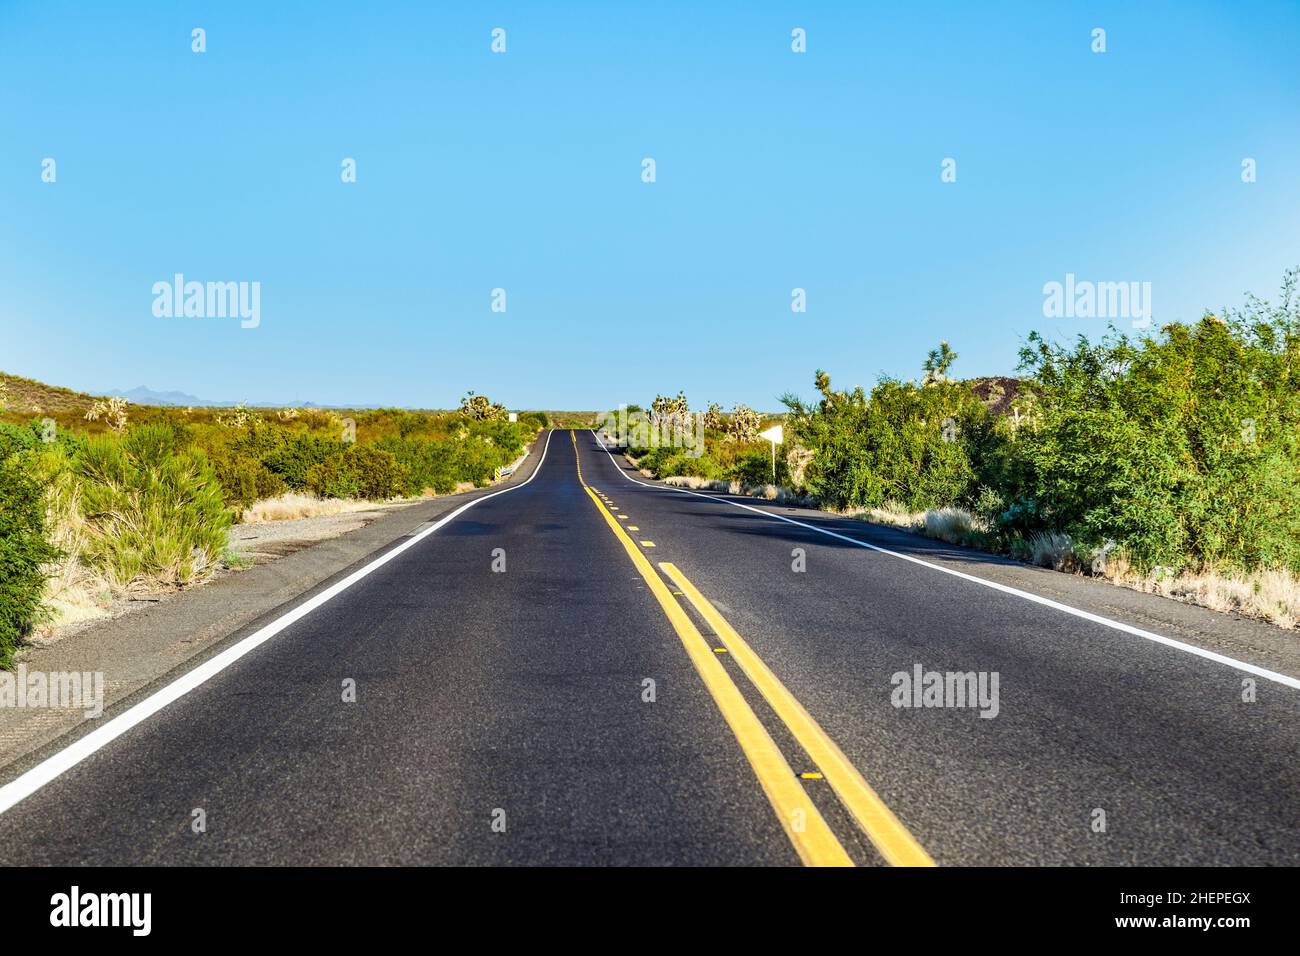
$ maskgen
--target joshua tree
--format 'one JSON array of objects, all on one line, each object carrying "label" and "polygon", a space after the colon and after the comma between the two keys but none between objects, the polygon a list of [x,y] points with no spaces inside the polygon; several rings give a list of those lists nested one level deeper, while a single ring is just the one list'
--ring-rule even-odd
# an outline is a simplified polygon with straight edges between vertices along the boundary
[{"label": "joshua tree", "polygon": [[757,412],[742,404],[736,404],[733,409],[728,426],[727,439],[738,442],[749,442],[757,440],[760,425],[762,421],[761,417]]},{"label": "joshua tree", "polygon": [[478,420],[500,420],[507,417],[507,411],[503,405],[492,403],[486,395],[477,395],[471,389],[463,399],[462,397],[460,413],[468,418]]},{"label": "joshua tree", "polygon": [[129,403],[123,398],[115,396],[100,400],[96,400],[84,416],[87,421],[97,421],[102,418],[112,431],[119,433],[125,431],[128,417],[127,410]]},{"label": "joshua tree", "polygon": [[939,349],[931,350],[923,366],[924,374],[923,385],[931,385],[947,381],[947,371],[959,356],[951,348],[948,342],[945,340],[940,342]]}]

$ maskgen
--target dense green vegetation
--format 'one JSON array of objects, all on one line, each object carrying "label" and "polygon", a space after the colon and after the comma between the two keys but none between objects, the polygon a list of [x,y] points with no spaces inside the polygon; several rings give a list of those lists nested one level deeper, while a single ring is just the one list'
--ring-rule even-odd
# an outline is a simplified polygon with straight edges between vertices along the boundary
[{"label": "dense green vegetation", "polygon": [[[757,437],[762,422],[783,416],[763,416],[743,405],[736,405],[729,414],[714,403],[697,418],[691,415],[685,394],[679,392],[676,397],[657,396],[647,410],[635,405],[627,406],[622,412],[612,411],[605,414],[603,430],[613,436],[621,428],[625,429],[626,452],[640,468],[659,478],[678,476],[762,486],[772,481],[772,466],[769,442]],[[777,459],[777,481],[789,484],[788,467],[783,459]],[[665,431],[664,422],[690,422],[684,429],[676,430],[670,423]]]},{"label": "dense green vegetation", "polygon": [[1112,329],[1097,342],[1082,335],[1071,344],[1050,343],[1033,334],[1020,352],[1019,394],[1000,415],[990,412],[991,397],[945,375],[956,356],[946,349],[932,354],[920,383],[882,382],[869,395],[833,391],[824,372],[817,375],[821,401],[809,406],[789,396],[790,432],[814,455],[805,475],[808,488],[830,505],[878,507],[891,500],[912,511],[958,504],[988,522],[982,543],[1014,550],[1035,533],[1067,534],[1080,555],[1111,548],[1138,567],[1254,569],[1277,566],[1300,572],[1300,304],[1291,272],[1275,305],[1251,298],[1244,308],[1134,338]]},{"label": "dense green vegetation", "polygon": [[811,408],[792,396],[785,398],[791,413],[788,429],[797,443],[814,452],[804,473],[804,485],[824,503],[836,509],[854,505],[874,508],[889,500],[913,511],[964,499],[974,484],[975,472],[963,435],[974,437],[987,431],[983,405],[967,386],[941,378],[923,384],[884,380],[867,396],[860,387],[850,392],[833,391],[828,374],[818,371],[815,382],[823,398]]},{"label": "dense green vegetation", "polygon": [[[1072,551],[1068,563],[1086,567],[1099,552],[1123,558],[1137,570],[1250,572],[1268,568],[1300,572],[1300,298],[1292,271],[1274,304],[1251,297],[1243,308],[1135,336],[1110,328],[1101,337],[1056,344],[1032,334],[1019,352],[1019,379],[957,381],[950,374],[959,357],[946,342],[929,354],[916,381],[883,380],[869,392],[835,390],[825,371],[814,376],[818,399],[808,402],[789,394],[778,480],[836,510],[883,509],[901,514],[956,507],[970,513],[971,521],[946,522],[967,543],[1026,556],[1035,540],[1062,542]],[[657,477],[686,476],[760,484],[771,480],[767,443],[751,440],[758,426],[747,408],[726,416],[714,405],[704,414],[706,454],[693,458],[677,447],[631,448],[631,457]],[[685,400],[657,398],[650,413],[672,412]]]},{"label": "dense green vegetation", "polygon": [[[228,526],[253,502],[295,491],[323,497],[377,500],[453,491],[462,485],[486,486],[497,470],[515,460],[549,419],[543,412],[524,413],[511,423],[504,408],[471,393],[457,412],[419,412],[390,409],[355,411],[349,417],[323,410],[188,409],[132,406],[118,400],[100,400],[6,376],[0,383],[0,464],[0,666],[6,665],[18,640],[41,614],[43,589],[55,561],[74,562],[79,573],[119,590],[180,586],[206,577],[224,558]],[[25,403],[29,414],[23,419],[11,405]],[[49,403],[46,414],[32,415],[42,401]]]}]

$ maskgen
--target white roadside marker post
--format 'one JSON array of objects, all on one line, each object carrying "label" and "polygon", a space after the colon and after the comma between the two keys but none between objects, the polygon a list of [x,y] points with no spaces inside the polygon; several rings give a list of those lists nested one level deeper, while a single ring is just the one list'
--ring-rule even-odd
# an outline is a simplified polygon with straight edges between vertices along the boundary
[{"label": "white roadside marker post", "polygon": [[771,444],[772,466],[772,481],[774,486],[776,483],[776,473],[775,450],[777,444],[783,444],[783,425],[777,424],[761,433],[759,437],[767,439]]}]

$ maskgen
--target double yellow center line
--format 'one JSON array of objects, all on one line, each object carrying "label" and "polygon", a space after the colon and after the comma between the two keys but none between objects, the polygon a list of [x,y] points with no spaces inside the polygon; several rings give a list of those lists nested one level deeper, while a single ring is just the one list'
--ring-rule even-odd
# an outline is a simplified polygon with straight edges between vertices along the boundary
[{"label": "double yellow center line", "polygon": [[[571,431],[579,481],[619,541],[677,633],[691,661],[739,743],[794,848],[805,864],[815,866],[850,866],[855,865],[771,737],[701,632],[634,542],[583,479],[575,435]],[[673,564],[664,561],[658,566],[697,610],[750,681],[790,731],[858,825],[892,865],[933,866],[931,858],[871,788],[838,747],[718,611]]]}]

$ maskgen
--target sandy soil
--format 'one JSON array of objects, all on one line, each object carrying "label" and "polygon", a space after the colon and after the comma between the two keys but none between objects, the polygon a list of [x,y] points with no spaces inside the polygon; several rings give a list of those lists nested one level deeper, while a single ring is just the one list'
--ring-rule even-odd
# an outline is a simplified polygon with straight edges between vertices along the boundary
[{"label": "sandy soil", "polygon": [[256,563],[263,563],[321,541],[330,539],[365,526],[385,514],[425,499],[412,499],[375,505],[365,510],[331,515],[322,515],[296,519],[235,525],[229,532],[229,547],[238,557]]}]

